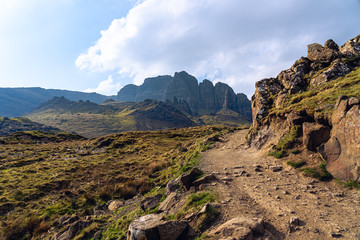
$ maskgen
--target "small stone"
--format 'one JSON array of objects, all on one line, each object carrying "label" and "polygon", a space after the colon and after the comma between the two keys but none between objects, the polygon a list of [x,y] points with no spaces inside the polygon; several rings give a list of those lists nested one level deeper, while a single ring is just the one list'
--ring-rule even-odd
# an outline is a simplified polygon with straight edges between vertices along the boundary
[{"label": "small stone", "polygon": [[226,166],[225,168],[224,166],[223,170],[227,170]]},{"label": "small stone", "polygon": [[294,216],[291,216],[289,222],[289,224],[295,226],[299,226],[300,225],[300,221],[298,217]]},{"label": "small stone", "polygon": [[93,237],[95,240],[98,239],[100,239],[102,234],[102,231],[100,230],[96,232]]},{"label": "small stone", "polygon": [[334,238],[341,238],[342,236],[342,234],[333,232],[330,232],[330,236]]},{"label": "small stone", "polygon": [[243,166],[235,166],[234,169],[236,169],[245,168]]},{"label": "small stone", "polygon": [[261,172],[263,171],[259,168],[255,168],[255,172]]},{"label": "small stone", "polygon": [[281,199],[280,196],[275,196],[275,199]]},{"label": "small stone", "polygon": [[229,177],[225,177],[221,179],[222,181],[227,182],[232,182],[233,180],[233,179]]},{"label": "small stone", "polygon": [[294,199],[298,200],[302,197],[299,195],[298,195],[294,197],[296,198]]},{"label": "small stone", "polygon": [[271,166],[268,168],[274,172],[278,172],[283,170],[283,167],[281,166]]},{"label": "small stone", "polygon": [[283,191],[284,196],[285,195],[288,195],[291,194],[287,191]]}]

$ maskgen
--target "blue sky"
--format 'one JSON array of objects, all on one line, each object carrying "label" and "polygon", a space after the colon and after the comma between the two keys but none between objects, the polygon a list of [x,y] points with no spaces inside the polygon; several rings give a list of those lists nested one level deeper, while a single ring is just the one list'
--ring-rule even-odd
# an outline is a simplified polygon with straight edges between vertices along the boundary
[{"label": "blue sky", "polygon": [[292,0],[220,0],[141,0],[12,0],[0,2],[0,87],[29,87],[29,86],[98,92],[107,95],[114,94],[123,86],[130,83],[141,84],[145,77],[169,74],[184,70],[197,77],[200,81],[206,78],[215,82],[220,81],[228,83],[237,92],[244,92],[250,97],[254,90],[254,83],[262,78],[275,76],[282,70],[290,67],[295,60],[306,55],[306,45],[315,42],[323,43],[331,37],[340,45],[360,33],[360,0],[341,1],[337,0]]}]

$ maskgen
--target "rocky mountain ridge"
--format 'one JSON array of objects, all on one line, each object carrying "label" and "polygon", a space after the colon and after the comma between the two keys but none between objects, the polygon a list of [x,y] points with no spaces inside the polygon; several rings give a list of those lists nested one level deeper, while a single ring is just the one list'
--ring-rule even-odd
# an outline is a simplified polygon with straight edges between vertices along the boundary
[{"label": "rocky mountain ridge", "polygon": [[118,92],[117,99],[119,101],[130,101],[138,102],[147,99],[153,99],[161,101],[169,101],[178,106],[179,108],[192,115],[215,114],[222,109],[229,109],[239,113],[244,116],[247,120],[251,121],[251,110],[250,103],[245,94],[240,93],[236,94],[231,87],[224,83],[219,82],[214,85],[211,81],[205,79],[204,81],[198,84],[197,79],[184,71],[180,72],[176,72],[173,77],[168,75],[155,77],[146,79],[142,85],[138,86],[132,84],[127,85]]},{"label": "rocky mountain ridge", "polygon": [[358,166],[360,151],[359,139],[360,119],[359,103],[360,93],[360,34],[340,47],[332,40],[327,40],[323,46],[316,43],[308,45],[308,55],[297,60],[291,68],[283,71],[275,78],[264,79],[256,83],[256,90],[251,100],[252,104],[253,123],[248,138],[251,145],[260,148],[267,147],[279,156],[287,154],[287,150],[296,146],[304,146],[307,151],[320,152],[327,163],[326,169],[337,178],[358,181],[360,177],[360,172]]}]

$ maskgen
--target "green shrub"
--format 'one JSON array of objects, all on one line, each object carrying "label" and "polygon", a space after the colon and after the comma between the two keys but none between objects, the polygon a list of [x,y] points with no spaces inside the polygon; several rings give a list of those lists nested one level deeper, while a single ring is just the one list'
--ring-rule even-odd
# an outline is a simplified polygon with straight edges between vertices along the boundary
[{"label": "green shrub", "polygon": [[279,159],[285,156],[285,151],[281,150],[282,151],[274,150],[270,152],[269,151],[268,156],[272,156]]},{"label": "green shrub", "polygon": [[295,162],[291,161],[288,161],[287,164],[288,165],[292,166],[294,168],[299,168],[305,165],[307,163],[304,161]]},{"label": "green shrub", "polygon": [[333,177],[326,169],[326,165],[325,163],[321,163],[318,168],[306,168],[300,169],[304,174],[306,176],[318,179],[322,181],[327,181],[332,179]]}]

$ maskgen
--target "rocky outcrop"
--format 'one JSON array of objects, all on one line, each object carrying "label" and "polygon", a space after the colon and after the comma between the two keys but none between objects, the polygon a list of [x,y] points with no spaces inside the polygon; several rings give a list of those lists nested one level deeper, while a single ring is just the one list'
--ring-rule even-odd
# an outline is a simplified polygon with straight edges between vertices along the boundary
[{"label": "rocky outcrop", "polygon": [[332,124],[331,139],[320,148],[320,152],[327,161],[327,169],[334,177],[346,180],[351,180],[360,181],[360,98],[348,98],[344,96],[341,96],[335,105],[334,112],[332,116]]},{"label": "rocky outcrop", "polygon": [[[341,88],[348,88],[349,83],[341,79],[348,74],[356,71],[360,65],[360,34],[340,47],[332,40],[327,40],[323,46],[316,43],[309,45],[307,57],[303,57],[296,61],[291,68],[283,71],[275,78],[271,78],[260,80],[255,84],[256,90],[251,100],[253,123],[248,138],[251,145],[260,148],[265,145],[274,146],[277,151],[283,150],[285,141],[291,141],[295,138],[308,150],[321,152],[324,158],[328,161],[327,169],[335,177],[347,180],[360,180],[360,175],[359,128],[360,118],[358,99],[354,98],[341,97],[335,105],[334,96],[325,96],[315,103],[301,104],[297,103],[304,101],[309,97],[315,96],[316,88],[328,88],[332,85],[332,90],[341,86],[329,83],[337,80],[342,81]],[[358,90],[347,91],[355,97]],[[357,89],[357,83],[351,80],[353,88]],[[309,90],[309,94],[301,94]],[[336,94],[334,90],[330,94]],[[292,131],[296,128],[300,131]]]},{"label": "rocky outcrop", "polygon": [[196,78],[183,71],[181,72],[176,72],[174,77],[168,76],[160,76],[152,78],[147,78],[142,85],[138,86],[132,85],[134,84],[127,85],[118,92],[117,99],[119,101],[131,101],[138,102],[147,99],[153,99],[170,103],[189,114],[194,115],[198,114],[202,115],[207,114],[214,114],[223,109],[230,109],[243,115],[247,120],[251,121],[250,102],[244,94],[235,94],[232,88],[225,84],[220,82],[213,85],[213,83],[206,79],[199,84]]}]

